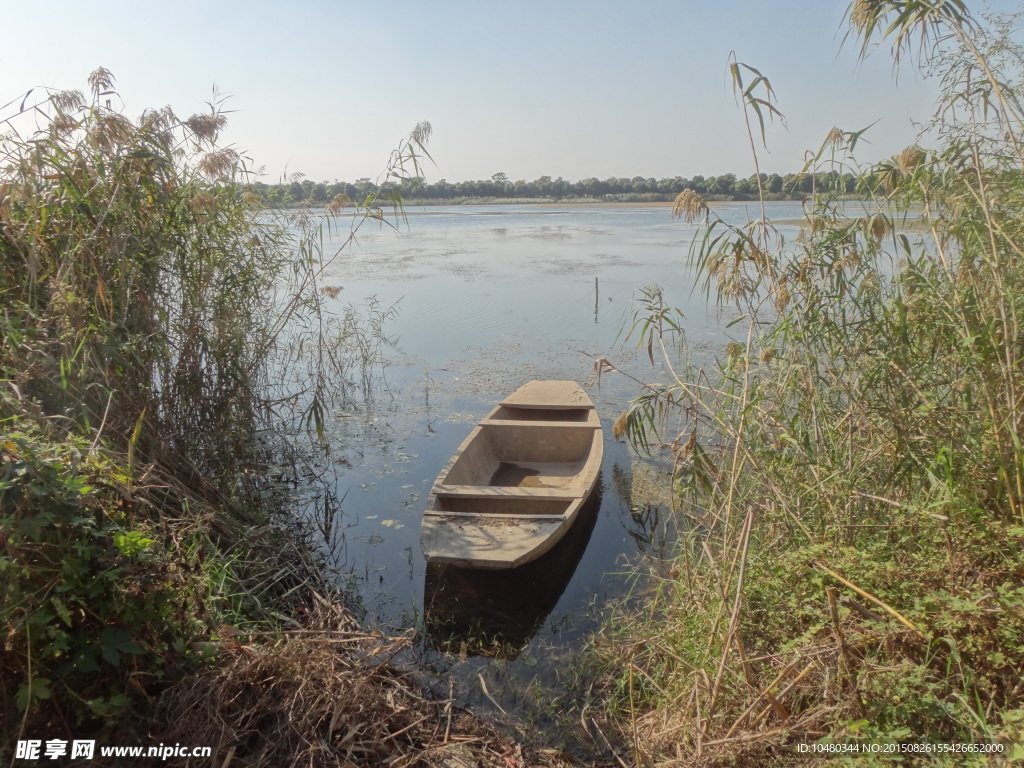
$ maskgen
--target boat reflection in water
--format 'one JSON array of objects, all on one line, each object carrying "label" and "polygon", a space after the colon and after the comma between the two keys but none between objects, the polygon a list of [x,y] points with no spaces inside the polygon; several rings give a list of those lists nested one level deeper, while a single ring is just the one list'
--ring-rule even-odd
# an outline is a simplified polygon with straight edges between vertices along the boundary
[{"label": "boat reflection in water", "polygon": [[428,648],[450,654],[515,659],[540,628],[561,597],[577,568],[590,540],[601,505],[601,483],[599,477],[595,488],[580,510],[578,517],[562,539],[549,551],[537,559],[514,568],[499,570],[470,569],[446,564],[427,563],[424,592],[424,615]]}]

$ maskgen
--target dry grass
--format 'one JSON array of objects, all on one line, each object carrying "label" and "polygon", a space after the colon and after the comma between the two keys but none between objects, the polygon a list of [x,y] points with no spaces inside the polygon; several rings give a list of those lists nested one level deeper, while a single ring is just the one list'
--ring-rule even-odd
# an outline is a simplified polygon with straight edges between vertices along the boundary
[{"label": "dry grass", "polygon": [[[704,632],[703,654],[718,661],[698,667],[679,656],[675,638],[690,612],[707,618],[718,615],[724,627],[730,623],[716,594],[701,592],[708,584],[697,582],[686,600],[680,600],[683,589],[673,589],[667,605],[646,617],[644,635],[608,633],[596,642],[598,653],[615,659],[615,666],[624,670],[628,685],[612,695],[621,701],[618,717],[618,730],[630,732],[637,765],[673,766],[710,766],[815,765],[806,754],[797,753],[796,744],[812,744],[831,733],[836,721],[854,722],[866,716],[857,690],[869,670],[877,665],[876,653],[916,656],[925,650],[915,632],[887,621],[860,603],[844,596],[833,600],[833,612],[823,605],[822,615],[832,617],[799,649],[768,653],[757,652],[751,632],[725,632],[727,646],[722,648],[722,634]],[[653,695],[660,703],[651,709],[646,702]],[[691,645],[702,645],[696,637]]]},{"label": "dry grass", "polygon": [[493,727],[453,706],[451,701],[424,699],[416,683],[393,667],[391,659],[410,645],[410,637],[391,637],[361,631],[347,610],[313,593],[318,607],[308,613],[301,628],[270,635],[229,634],[208,648],[214,659],[206,669],[172,687],[161,699],[157,720],[170,726],[148,739],[211,746],[216,766],[358,766],[385,765],[400,768],[416,766],[493,766],[504,768],[531,765],[559,765],[558,754],[524,754],[522,747],[499,735]]}]

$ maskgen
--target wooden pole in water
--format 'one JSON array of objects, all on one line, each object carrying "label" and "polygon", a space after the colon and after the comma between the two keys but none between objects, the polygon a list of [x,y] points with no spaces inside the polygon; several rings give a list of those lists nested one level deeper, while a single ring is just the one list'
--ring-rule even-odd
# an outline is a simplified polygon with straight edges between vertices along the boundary
[{"label": "wooden pole in water", "polygon": [[598,277],[595,277],[595,323],[599,322],[598,321],[598,309],[599,305],[598,302],[599,294],[599,290]]}]

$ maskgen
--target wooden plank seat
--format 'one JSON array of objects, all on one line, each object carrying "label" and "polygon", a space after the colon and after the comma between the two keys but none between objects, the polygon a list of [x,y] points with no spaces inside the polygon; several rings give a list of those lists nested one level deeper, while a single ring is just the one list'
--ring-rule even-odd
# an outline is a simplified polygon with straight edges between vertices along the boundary
[{"label": "wooden plank seat", "polygon": [[471,511],[463,512],[426,512],[431,518],[439,519],[443,522],[443,518],[451,518],[448,522],[458,522],[457,518],[466,517],[473,519],[478,519],[482,522],[506,521],[511,520],[517,521],[528,520],[554,520],[559,515],[547,515],[540,512],[526,512],[520,515],[510,512],[493,512],[484,507]]},{"label": "wooden plank seat", "polygon": [[478,423],[482,426],[517,427],[560,428],[563,427],[579,429],[601,429],[601,424],[597,422],[556,421],[538,420],[523,420],[501,419],[485,418]]},{"label": "wooden plank seat", "polygon": [[500,402],[501,406],[507,406],[540,409],[593,408],[593,403],[576,381],[531,381]]},{"label": "wooden plank seat", "polygon": [[450,498],[454,497],[488,499],[494,498],[513,497],[529,500],[554,499],[560,500],[574,499],[580,497],[580,491],[576,489],[514,486],[487,486],[451,485],[437,484],[432,491],[435,496]]}]

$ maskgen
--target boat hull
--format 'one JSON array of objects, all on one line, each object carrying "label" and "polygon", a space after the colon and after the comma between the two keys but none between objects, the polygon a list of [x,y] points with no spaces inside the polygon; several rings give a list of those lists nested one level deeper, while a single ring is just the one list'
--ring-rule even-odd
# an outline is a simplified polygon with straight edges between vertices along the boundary
[{"label": "boat hull", "polygon": [[423,621],[427,646],[442,653],[497,658],[509,660],[516,659],[540,629],[568,587],[586,550],[595,527],[601,504],[601,479],[563,537],[547,552],[536,559],[514,568],[502,569],[467,568],[446,564],[428,563],[424,572]]},{"label": "boat hull", "polygon": [[603,438],[600,422],[591,400],[575,381],[533,381],[511,394],[475,427],[437,478],[428,500],[421,528],[421,544],[427,561],[471,568],[494,569],[513,568],[542,556],[564,536],[595,486],[603,455]]}]

